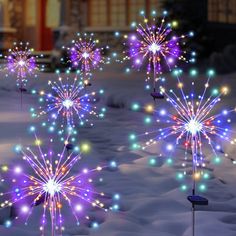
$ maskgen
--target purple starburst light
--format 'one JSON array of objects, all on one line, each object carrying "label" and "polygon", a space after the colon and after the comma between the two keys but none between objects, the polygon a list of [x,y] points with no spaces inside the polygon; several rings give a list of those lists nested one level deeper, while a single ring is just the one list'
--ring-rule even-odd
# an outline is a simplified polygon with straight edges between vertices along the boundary
[{"label": "purple starburst light", "polygon": [[80,34],[78,34],[79,38],[78,40],[74,40],[72,41],[73,45],[72,47],[68,48],[70,60],[71,64],[72,62],[72,67],[77,68],[86,75],[90,73],[92,69],[94,69],[99,67],[101,63],[105,63],[102,54],[102,49],[97,47],[98,40],[97,40],[93,38],[93,34],[91,34],[89,38],[87,34],[86,35],[85,33],[83,37],[80,37]]},{"label": "purple starburst light", "polygon": [[33,49],[29,48],[29,43],[25,43],[25,44],[21,42],[22,43],[16,44],[15,42],[14,46],[16,47],[9,49],[9,55],[6,57],[7,61],[7,68],[8,72],[12,74],[16,74],[17,78],[17,85],[23,87],[27,81],[29,75],[30,76],[35,75],[35,71],[37,70],[36,59],[32,54]]},{"label": "purple starburst light", "polygon": [[[12,186],[12,190],[8,192],[0,194],[2,200],[1,208],[7,207],[11,207],[15,209],[15,215],[14,222],[23,219],[27,222],[35,207],[41,205],[43,209],[40,224],[41,235],[44,235],[45,228],[48,224],[48,219],[50,219],[51,229],[51,235],[62,235],[64,229],[63,209],[65,208],[64,204],[68,205],[70,209],[69,211],[73,214],[77,223],[81,220],[91,223],[92,219],[88,214],[90,208],[100,208],[107,212],[107,209],[100,199],[104,197],[104,193],[95,191],[93,185],[95,173],[102,171],[104,167],[98,166],[94,169],[89,169],[85,168],[79,171],[74,172],[76,164],[82,158],[78,147],[75,147],[69,154],[66,150],[66,145],[60,154],[50,149],[48,152],[44,152],[41,147],[42,142],[35,134],[35,144],[38,148],[32,147],[23,148],[17,145],[16,151],[22,154],[22,158],[30,166],[32,174],[27,174],[28,170],[24,167],[17,165],[11,167],[5,165],[1,167],[2,172],[8,177],[1,178],[1,182],[10,182],[9,186]],[[52,144],[52,139],[49,143]]]},{"label": "purple starburst light", "polygon": [[187,61],[183,54],[186,53],[180,49],[180,43],[187,35],[176,36],[173,32],[171,24],[165,21],[166,12],[164,12],[163,17],[160,24],[158,23],[158,19],[154,16],[153,20],[150,24],[148,19],[144,16],[144,25],[138,24],[136,31],[136,33],[133,33],[128,36],[128,41],[127,46],[129,47],[128,56],[125,57],[125,59],[133,59],[133,67],[139,68],[147,62],[147,68],[146,72],[147,76],[146,81],[147,82],[151,79],[151,75],[153,72],[153,85],[154,91],[156,86],[156,82],[161,79],[161,75],[166,67],[170,70],[175,67],[178,60]]}]

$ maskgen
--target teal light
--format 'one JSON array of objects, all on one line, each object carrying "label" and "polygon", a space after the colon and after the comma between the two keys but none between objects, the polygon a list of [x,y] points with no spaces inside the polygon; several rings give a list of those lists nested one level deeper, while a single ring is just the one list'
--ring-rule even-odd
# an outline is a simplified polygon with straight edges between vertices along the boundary
[{"label": "teal light", "polygon": [[136,150],[140,148],[140,144],[139,146],[137,143],[133,143],[135,144],[131,144],[133,145],[131,146],[133,150]]},{"label": "teal light", "polygon": [[204,179],[209,179],[209,177],[210,177],[208,173],[204,173],[203,176]]},{"label": "teal light", "polygon": [[219,94],[219,90],[218,89],[214,89],[213,88],[212,93],[213,96],[217,96]]},{"label": "teal light", "polygon": [[177,176],[176,176],[178,180],[182,180],[184,178],[184,174],[182,173],[177,173]]},{"label": "teal light", "polygon": [[130,68],[126,68],[125,71],[127,73],[131,72],[130,71]]},{"label": "teal light", "polygon": [[172,158],[168,158],[166,161],[166,162],[168,165],[172,165],[173,163],[173,162]]},{"label": "teal light", "polygon": [[211,69],[209,70],[208,71],[208,76],[214,76],[215,75],[215,71]]},{"label": "teal light", "polygon": [[154,16],[157,14],[156,10],[153,10],[152,13],[153,17]]},{"label": "teal light", "polygon": [[155,166],[157,162],[155,158],[150,158],[148,162],[150,166]]},{"label": "teal light", "polygon": [[132,22],[131,25],[131,27],[136,27],[137,23],[136,22]]},{"label": "teal light", "polygon": [[214,157],[214,164],[220,164],[221,162],[221,158],[217,156],[218,157]]},{"label": "teal light", "polygon": [[136,135],[134,134],[130,134],[129,137],[130,140],[135,140],[136,139]]},{"label": "teal light", "polygon": [[180,189],[182,190],[180,191],[186,191],[187,190],[187,186],[185,185],[181,185]]},{"label": "teal light", "polygon": [[150,124],[152,121],[151,117],[145,117],[144,121],[146,125],[147,124]]},{"label": "teal light", "polygon": [[191,77],[192,76],[196,76],[198,74],[197,71],[198,70],[192,69],[190,72]]},{"label": "teal light", "polygon": [[140,109],[140,105],[137,103],[133,103],[131,108],[132,108],[133,111],[136,111]]},{"label": "teal light", "polygon": [[206,191],[206,185],[204,184],[200,184],[199,187],[199,191],[204,192]]},{"label": "teal light", "polygon": [[145,11],[143,10],[141,10],[140,13],[140,15],[145,15]]},{"label": "teal light", "polygon": [[20,145],[16,145],[14,149],[15,151],[15,152],[19,153],[22,149],[22,146]]}]

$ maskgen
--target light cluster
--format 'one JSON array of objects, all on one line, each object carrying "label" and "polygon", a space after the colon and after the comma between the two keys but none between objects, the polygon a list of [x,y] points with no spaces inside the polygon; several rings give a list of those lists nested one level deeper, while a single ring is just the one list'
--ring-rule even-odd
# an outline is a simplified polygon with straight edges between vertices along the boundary
[{"label": "light cluster", "polygon": [[102,48],[98,48],[97,45],[99,41],[93,38],[93,34],[92,33],[89,37],[86,33],[82,36],[78,33],[79,39],[77,40],[73,40],[72,42],[72,46],[68,48],[69,57],[73,68],[77,68],[87,76],[90,72],[91,70],[99,67],[101,63],[104,63],[104,59],[102,53]]},{"label": "light cluster", "polygon": [[[40,230],[43,236],[46,225],[49,218],[52,228],[52,235],[61,235],[64,228],[64,223],[62,209],[68,206],[64,205],[67,204],[75,218],[78,225],[82,219],[88,221],[91,226],[94,222],[94,218],[88,215],[88,208],[99,208],[108,211],[105,205],[101,200],[106,195],[102,192],[96,191],[93,185],[95,173],[102,171],[104,167],[98,166],[93,169],[84,168],[80,171],[76,170],[75,175],[73,170],[81,158],[80,148],[76,147],[69,153],[65,145],[62,152],[58,153],[51,149],[45,152],[41,146],[42,142],[35,134],[35,144],[37,147],[31,147],[23,148],[17,145],[16,152],[21,153],[24,161],[29,165],[31,170],[27,170],[27,167],[23,167],[19,165],[11,166],[5,165],[1,166],[2,175],[7,177],[1,177],[1,182],[7,182],[12,187],[12,191],[0,193],[1,199],[4,199],[1,204],[1,208],[8,207],[12,207],[16,209],[15,216],[15,220],[24,218],[27,222],[35,207],[41,205],[43,209],[40,221]],[[11,221],[7,220],[6,224],[10,227]]]},{"label": "light cluster", "polygon": [[[56,119],[60,123],[60,128],[65,129],[72,129],[76,127],[89,123],[92,127],[93,125],[92,121],[88,120],[93,116],[96,117],[103,118],[106,110],[105,108],[98,109],[96,105],[101,95],[105,92],[101,89],[98,93],[96,92],[88,92],[88,88],[84,82],[76,77],[70,80],[69,80],[68,76],[64,81],[60,76],[57,81],[49,81],[48,83],[51,89],[51,92],[39,91],[40,96],[39,100],[40,104],[39,109],[31,108],[32,117],[36,117],[46,115],[48,116],[48,120],[50,124],[50,129],[56,125]],[[32,93],[36,93],[35,89]]]},{"label": "light cluster", "polygon": [[[194,91],[195,82],[193,80],[190,94],[186,95],[183,90],[184,85],[178,77],[179,71],[175,69],[174,73],[177,74],[179,93],[176,93],[172,88],[168,91],[161,87],[161,91],[165,96],[167,101],[171,106],[167,109],[159,107],[156,111],[152,105],[145,106],[145,110],[149,113],[155,114],[153,119],[149,116],[145,118],[145,123],[149,125],[154,121],[157,127],[140,135],[140,138],[146,137],[150,138],[141,145],[136,142],[136,134],[131,134],[130,139],[134,141],[133,148],[141,148],[144,150],[151,146],[156,144],[162,140],[168,141],[163,151],[170,157],[178,145],[182,146],[185,150],[184,160],[182,164],[183,167],[187,166],[187,161],[189,157],[191,153],[192,167],[193,167],[192,171],[193,177],[198,179],[206,174],[202,171],[206,166],[204,155],[204,147],[207,143],[212,151],[214,163],[219,163],[221,158],[222,152],[221,142],[228,142],[231,144],[235,144],[235,140],[231,137],[233,133],[228,126],[231,122],[230,113],[235,111],[235,109],[228,109],[224,108],[220,113],[216,106],[221,100],[221,96],[228,94],[228,87],[223,87],[220,89],[216,88],[212,90],[210,96],[207,98],[207,89],[210,87],[209,82],[214,73],[211,69],[209,72],[209,77],[204,86],[205,87],[202,94],[198,95]],[[228,153],[224,153],[224,157],[228,157]],[[184,176],[188,173],[184,172],[181,176]]]},{"label": "light cluster", "polygon": [[16,44],[15,42],[14,47],[15,48],[9,49],[9,55],[6,57],[7,61],[7,69],[9,74],[16,74],[18,81],[18,85],[22,87],[27,82],[28,76],[36,75],[35,74],[37,67],[36,62],[36,58],[32,55],[33,49],[29,48],[29,44],[25,42],[25,44],[21,42],[22,43]]},{"label": "light cluster", "polygon": [[[150,80],[153,73],[153,84],[154,90],[156,87],[156,82],[161,79],[161,75],[165,69],[170,70],[175,67],[178,60],[188,61],[187,60],[184,55],[186,53],[181,49],[180,44],[186,37],[186,35],[176,36],[173,32],[171,23],[166,23],[165,17],[167,14],[166,10],[163,13],[163,18],[159,21],[155,11],[153,13],[153,19],[151,23],[145,16],[144,19],[144,24],[139,23],[137,26],[136,33],[133,33],[128,36],[128,41],[127,46],[129,47],[128,54],[124,59],[131,59],[133,62],[133,67],[140,68],[143,64],[147,64],[147,71],[146,69],[147,76],[146,83]],[[189,36],[193,35],[192,31]]]}]

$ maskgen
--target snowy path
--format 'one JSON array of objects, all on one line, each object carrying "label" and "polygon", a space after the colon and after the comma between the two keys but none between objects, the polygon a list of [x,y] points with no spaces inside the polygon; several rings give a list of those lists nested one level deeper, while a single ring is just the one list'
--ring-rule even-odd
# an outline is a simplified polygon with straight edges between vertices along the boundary
[{"label": "snowy path", "polygon": [[[158,159],[157,165],[153,167],[148,166],[149,157],[156,155],[157,146],[146,152],[131,152],[129,148],[128,134],[133,131],[143,132],[143,112],[132,112],[129,108],[132,102],[137,101],[142,103],[153,102],[148,93],[144,91],[143,73],[123,74],[122,67],[116,67],[97,73],[93,83],[94,87],[105,89],[105,98],[100,102],[108,104],[105,120],[94,120],[95,128],[80,128],[80,139],[89,141],[92,145],[92,151],[82,162],[94,165],[109,160],[117,160],[120,170],[112,172],[107,171],[103,174],[105,181],[99,188],[108,193],[117,192],[121,194],[121,211],[116,213],[111,212],[100,219],[102,223],[98,229],[90,229],[85,226],[78,227],[69,214],[65,224],[66,230],[64,235],[69,236],[85,235],[100,236],[191,236],[191,207],[186,198],[189,192],[181,192],[179,188],[180,184],[176,179],[176,171],[180,168],[181,158],[175,162],[174,166],[167,166],[164,160]],[[224,159],[220,166],[208,165],[212,171],[212,178],[207,181],[207,192],[203,195],[209,198],[210,204],[206,207],[199,208],[196,215],[197,224],[196,231],[196,236],[236,236],[236,168],[228,159]],[[33,137],[26,133],[29,125],[36,121],[31,119],[28,112],[30,105],[37,103],[36,98],[27,93],[23,98],[24,105],[22,112],[19,105],[19,94],[15,88],[14,79],[6,79],[1,75],[0,95],[0,164],[11,163],[18,157],[12,152],[12,148],[16,143],[29,144]],[[38,236],[39,210],[36,209],[29,222],[29,226],[15,225],[8,229],[0,226],[0,235],[9,236]],[[217,82],[230,85],[231,95],[226,98],[225,103],[234,105],[236,97],[236,85],[234,75],[230,75],[223,78],[219,77],[215,78]],[[29,87],[44,88],[48,79],[56,76],[52,74],[41,74],[39,78],[29,83]],[[4,221],[6,212],[0,213],[0,224]],[[175,153],[176,157],[182,157],[182,151],[178,148]],[[233,155],[236,149],[226,146],[225,148]],[[0,188],[5,190],[7,186],[1,184]],[[164,105],[166,101],[160,101],[158,105]],[[210,154],[207,148],[205,153]]]}]

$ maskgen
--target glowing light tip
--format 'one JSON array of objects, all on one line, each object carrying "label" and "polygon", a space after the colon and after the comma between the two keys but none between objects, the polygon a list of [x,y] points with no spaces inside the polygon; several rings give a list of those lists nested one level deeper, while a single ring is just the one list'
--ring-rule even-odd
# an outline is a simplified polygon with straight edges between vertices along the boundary
[{"label": "glowing light tip", "polygon": [[185,129],[193,135],[196,135],[198,131],[199,132],[200,132],[202,128],[202,124],[197,121],[198,120],[193,119],[191,120],[186,124]]},{"label": "glowing light tip", "polygon": [[159,51],[160,51],[161,48],[160,45],[156,44],[157,43],[153,43],[149,46],[149,50],[154,54]]},{"label": "glowing light tip", "polygon": [[60,192],[61,188],[60,184],[59,184],[53,179],[49,179],[48,181],[44,186],[44,191],[48,193],[49,193],[50,196],[54,196],[56,194],[54,193]]},{"label": "glowing light tip", "polygon": [[22,60],[21,60],[18,62],[19,66],[24,66],[25,64],[26,63]]},{"label": "glowing light tip", "polygon": [[63,101],[63,106],[67,108],[68,109],[72,107],[73,105],[73,101],[69,99],[67,99]]},{"label": "glowing light tip", "polygon": [[89,54],[86,52],[85,51],[82,55],[84,59],[85,57],[85,59],[89,57]]}]

